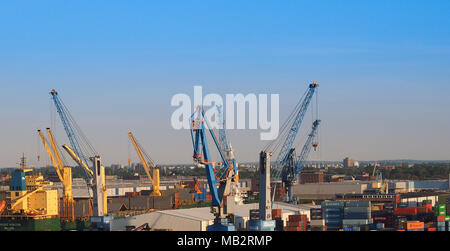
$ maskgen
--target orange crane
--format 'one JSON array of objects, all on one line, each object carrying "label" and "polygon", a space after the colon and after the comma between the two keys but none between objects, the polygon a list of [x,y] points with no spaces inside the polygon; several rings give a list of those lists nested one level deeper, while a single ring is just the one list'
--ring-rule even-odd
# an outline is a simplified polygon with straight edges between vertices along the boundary
[{"label": "orange crane", "polygon": [[[133,132],[128,132],[129,137],[136,151],[137,155],[138,155],[146,173],[153,186],[153,192],[150,194],[153,196],[160,196],[162,195],[159,189],[160,181],[159,169],[157,168],[149,156],[142,148],[136,140],[132,133]],[[152,176],[150,172],[152,168],[153,170],[153,174]]]}]

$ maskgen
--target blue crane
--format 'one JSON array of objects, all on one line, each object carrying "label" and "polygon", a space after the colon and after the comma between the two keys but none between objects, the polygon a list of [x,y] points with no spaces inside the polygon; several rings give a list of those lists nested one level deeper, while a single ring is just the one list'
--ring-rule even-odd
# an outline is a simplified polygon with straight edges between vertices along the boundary
[{"label": "blue crane", "polygon": [[318,85],[315,80],[312,84],[310,84],[306,94],[294,111],[295,116],[292,118],[288,118],[288,122],[293,119],[293,121],[282,146],[278,154],[276,161],[276,167],[274,170],[274,174],[272,175],[274,180],[279,180],[283,170],[285,167],[292,148],[297,135],[301,126],[304,117]]},{"label": "blue crane", "polygon": [[[294,110],[283,125],[281,130],[287,134],[284,141],[276,141],[278,144],[282,142],[281,150],[279,152],[277,156],[274,169],[272,169],[272,176],[274,181],[280,180],[283,173],[290,173],[283,170],[291,168],[295,165],[295,161],[293,155],[294,150],[293,148],[294,142],[301,126],[303,120],[317,88],[319,84],[315,81],[311,84],[310,84],[306,92],[303,96],[300,101],[294,109]],[[274,200],[276,192],[276,183],[273,188],[273,195],[272,204]],[[283,186],[289,188],[289,184],[286,184],[282,179]],[[290,123],[290,127],[286,133],[285,130]],[[267,150],[274,142],[273,142],[266,147]]]},{"label": "blue crane", "polygon": [[[229,164],[222,146],[213,128],[211,127],[203,107],[198,106],[191,117],[191,135],[194,151],[193,157],[195,163],[205,166],[208,183],[212,199],[211,211],[215,216],[214,224],[207,227],[207,231],[234,231],[236,227],[232,224],[234,200],[231,195],[230,197],[232,183],[234,182],[234,168]],[[214,142],[222,161],[221,165],[212,161],[211,158],[207,140],[207,132],[208,130]]]},{"label": "blue crane", "polygon": [[312,129],[302,149],[300,154],[295,158],[295,149],[293,148],[290,150],[286,167],[282,170],[282,180],[287,190],[288,198],[288,202],[294,202],[293,197],[292,186],[297,179],[298,174],[300,173],[303,168],[303,164],[307,159],[313,146],[316,149],[317,143],[313,140],[315,140],[317,133],[321,120],[315,120],[313,123]]},{"label": "blue crane", "polygon": [[[71,147],[77,156],[86,164],[91,163],[85,153],[87,151],[83,147],[82,141],[80,137],[84,136],[83,140],[88,143],[87,144],[90,149],[93,149],[78,127],[75,121],[59,97],[57,91],[53,89],[50,93],[62,123],[65,131],[69,139]],[[85,176],[86,180],[89,181],[90,177],[86,170],[83,169]],[[95,152],[95,150],[92,151]]]},{"label": "blue crane", "polygon": [[222,106],[218,106],[215,107],[217,107],[219,122],[219,126],[222,126],[218,129],[219,133],[219,141],[225,153],[227,159],[229,163],[233,165],[235,175],[237,176],[238,174],[238,164],[235,158],[233,149],[232,148],[231,143],[228,141],[225,128],[226,128],[225,123],[225,119],[224,119]]},{"label": "blue crane", "polygon": [[[70,154],[77,164],[81,166],[88,186],[92,189],[93,195],[93,215],[90,222],[98,228],[105,228],[103,224],[111,220],[114,216],[105,216],[107,213],[107,192],[105,178],[104,166],[102,165],[101,158],[90,143],[79,127],[67,108],[59,97],[57,91],[53,89],[50,93],[53,100],[62,123],[70,142],[70,144],[73,149],[63,146],[66,151]],[[93,163],[90,168],[88,163]],[[89,188],[87,193],[90,193]]]}]

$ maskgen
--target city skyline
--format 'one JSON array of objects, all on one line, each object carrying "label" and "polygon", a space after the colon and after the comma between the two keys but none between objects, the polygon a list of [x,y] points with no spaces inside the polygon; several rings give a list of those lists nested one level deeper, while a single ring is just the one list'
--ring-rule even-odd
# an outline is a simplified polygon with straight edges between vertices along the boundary
[{"label": "city skyline", "polygon": [[[37,134],[38,129],[53,128],[58,145],[69,143],[50,98],[49,91],[56,89],[78,123],[106,164],[125,163],[129,157],[138,160],[126,133],[131,130],[157,164],[187,164],[192,162],[192,147],[189,130],[174,130],[169,123],[174,109],[169,102],[176,93],[193,94],[193,86],[202,85],[205,93],[234,94],[263,93],[280,95],[280,125],[285,120],[312,81],[318,81],[319,118],[323,121],[319,133],[319,151],[311,153],[311,160],[337,161],[349,156],[356,160],[388,160],[403,159],[426,160],[448,160],[450,149],[450,46],[449,16],[450,5],[448,1],[385,1],[317,1],[313,2],[295,1],[216,1],[212,3],[204,1],[150,3],[145,1],[126,2],[78,1],[74,3],[50,1],[46,5],[27,0],[26,4],[0,3],[0,56],[0,116],[2,123],[0,134],[0,167],[14,167],[24,152],[31,165],[36,165],[38,153],[42,163],[50,163]],[[228,137],[233,146],[238,162],[257,162],[259,152],[269,143],[259,140],[260,130],[228,130]],[[312,114],[308,111],[295,145],[300,148],[312,123]],[[67,155],[68,165],[75,165]]]}]

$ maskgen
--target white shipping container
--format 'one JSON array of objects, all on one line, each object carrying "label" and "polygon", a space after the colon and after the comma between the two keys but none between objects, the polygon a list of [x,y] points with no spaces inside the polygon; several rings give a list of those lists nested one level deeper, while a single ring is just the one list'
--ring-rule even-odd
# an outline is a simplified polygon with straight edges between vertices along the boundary
[{"label": "white shipping container", "polygon": [[310,223],[311,226],[317,226],[315,227],[325,226],[325,220],[323,219],[321,220],[311,220]]},{"label": "white shipping container", "polygon": [[374,221],[371,219],[344,219],[343,221],[343,225],[354,226],[365,225],[370,224]]}]

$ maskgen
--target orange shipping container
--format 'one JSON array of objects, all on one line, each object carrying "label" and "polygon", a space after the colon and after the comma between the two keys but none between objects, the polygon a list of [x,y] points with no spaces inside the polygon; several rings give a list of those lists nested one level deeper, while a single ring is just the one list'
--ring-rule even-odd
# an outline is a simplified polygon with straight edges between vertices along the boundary
[{"label": "orange shipping container", "polygon": [[424,222],[407,222],[406,224],[406,228],[409,230],[416,229],[423,229],[424,227]]}]

